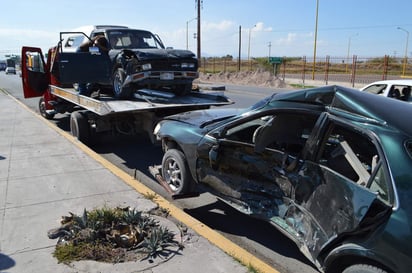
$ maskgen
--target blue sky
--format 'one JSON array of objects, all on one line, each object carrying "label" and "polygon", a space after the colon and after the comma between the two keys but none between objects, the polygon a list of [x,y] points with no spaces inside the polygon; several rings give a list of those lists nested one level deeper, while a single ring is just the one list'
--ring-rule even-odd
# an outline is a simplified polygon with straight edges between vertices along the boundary
[{"label": "blue sky", "polygon": [[[9,53],[19,53],[22,45],[40,47],[45,50],[57,43],[60,31],[69,31],[85,25],[108,24],[124,25],[136,28],[147,29],[158,34],[166,45],[176,48],[186,48],[186,33],[188,33],[188,48],[196,53],[196,40],[192,37],[196,30],[196,18],[197,13],[195,0],[181,0],[177,1],[163,0],[150,1],[146,0],[99,1],[75,0],[45,0],[41,1],[25,0],[13,0],[1,4],[0,29],[0,58]],[[203,0],[201,16],[202,57],[231,55],[236,58],[239,54],[239,29],[241,25],[241,58],[247,58],[249,51],[251,57],[282,56],[303,56],[312,57],[314,53],[314,41],[316,10],[316,0]],[[401,57],[405,55],[407,32],[412,32],[412,0],[407,0],[319,0],[317,43],[316,56],[346,57],[348,53],[363,57],[375,57],[387,55]],[[408,55],[412,56],[412,43],[408,44]]]}]

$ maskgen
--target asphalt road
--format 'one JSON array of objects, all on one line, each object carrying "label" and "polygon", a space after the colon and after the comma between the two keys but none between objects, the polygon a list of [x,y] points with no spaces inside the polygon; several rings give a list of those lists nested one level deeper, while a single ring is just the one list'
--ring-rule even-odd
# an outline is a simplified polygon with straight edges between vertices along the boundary
[{"label": "asphalt road", "polygon": [[[308,273],[318,272],[300,252],[295,244],[278,231],[270,224],[245,216],[219,200],[205,189],[201,189],[200,197],[176,200],[171,201],[191,215],[210,227],[222,233],[231,240],[255,255],[283,273],[295,272]],[[161,164],[162,153],[161,149],[151,144],[148,138],[143,135],[137,136],[104,137],[92,147],[95,151],[129,174],[134,175],[142,182],[164,197],[168,196],[165,190],[153,180],[148,167]],[[231,85],[227,85],[225,94],[233,100],[236,104],[227,107],[247,107],[268,95],[272,94],[275,90],[271,89]],[[38,98],[30,99],[24,99],[21,84],[21,77],[14,75],[6,75],[0,71],[0,88],[6,91],[21,101],[34,111],[38,113]],[[69,131],[69,115],[59,115],[52,121],[64,131]]]}]

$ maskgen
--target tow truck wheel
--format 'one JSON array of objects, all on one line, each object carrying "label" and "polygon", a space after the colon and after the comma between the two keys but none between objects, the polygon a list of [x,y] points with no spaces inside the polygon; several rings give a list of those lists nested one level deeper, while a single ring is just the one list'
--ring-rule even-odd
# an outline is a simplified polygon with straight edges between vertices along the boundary
[{"label": "tow truck wheel", "polygon": [[90,142],[91,137],[89,124],[86,116],[84,112],[78,111],[76,111],[71,113],[70,118],[70,126],[71,134],[75,137],[80,141],[86,144]]},{"label": "tow truck wheel", "polygon": [[131,89],[130,86],[124,87],[123,88],[123,84],[126,78],[126,74],[122,68],[117,68],[114,73],[113,76],[113,92],[115,97],[120,98],[124,98],[129,97],[131,93]]},{"label": "tow truck wheel", "polygon": [[47,119],[49,120],[53,119],[55,115],[52,111],[48,110],[46,110],[46,106],[45,102],[44,97],[41,97],[39,101],[39,111],[41,115],[42,116]]},{"label": "tow truck wheel", "polygon": [[162,161],[162,176],[167,183],[174,194],[184,194],[188,192],[191,187],[192,182],[192,178],[184,155],[182,152],[176,149],[168,149],[164,155]]}]

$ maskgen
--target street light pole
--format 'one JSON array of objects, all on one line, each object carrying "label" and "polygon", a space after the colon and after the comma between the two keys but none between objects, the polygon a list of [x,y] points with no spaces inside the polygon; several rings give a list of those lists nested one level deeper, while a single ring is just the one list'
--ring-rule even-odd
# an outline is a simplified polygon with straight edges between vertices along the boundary
[{"label": "street light pole", "polygon": [[351,38],[356,36],[359,34],[357,33],[349,37],[348,42],[347,58],[346,67],[346,73],[348,73],[348,66],[350,50],[351,42]]},{"label": "street light pole", "polygon": [[186,50],[188,50],[188,24],[194,20],[195,20],[198,18],[196,17],[188,21],[186,21]]},{"label": "street light pole", "polygon": [[249,33],[248,48],[248,62],[250,62],[250,49],[251,35],[251,30],[257,25],[255,25],[251,28],[249,28]]},{"label": "street light pole", "polygon": [[403,67],[402,76],[405,76],[405,73],[407,61],[408,57],[407,56],[408,49],[409,33],[408,31],[400,27],[396,28],[405,32],[406,32],[407,35],[406,40],[405,54],[404,56]]},{"label": "street light pole", "polygon": [[312,80],[314,80],[315,76],[316,57],[316,55],[317,39],[318,21],[318,14],[319,0],[317,0],[316,5],[316,14],[315,31],[314,48],[313,64],[312,75]]}]

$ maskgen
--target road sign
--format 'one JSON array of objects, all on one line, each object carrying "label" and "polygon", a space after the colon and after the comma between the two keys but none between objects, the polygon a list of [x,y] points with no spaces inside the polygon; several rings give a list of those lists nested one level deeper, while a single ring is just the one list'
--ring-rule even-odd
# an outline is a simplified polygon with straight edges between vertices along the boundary
[{"label": "road sign", "polygon": [[276,64],[281,64],[282,62],[282,57],[269,57],[269,63]]}]

